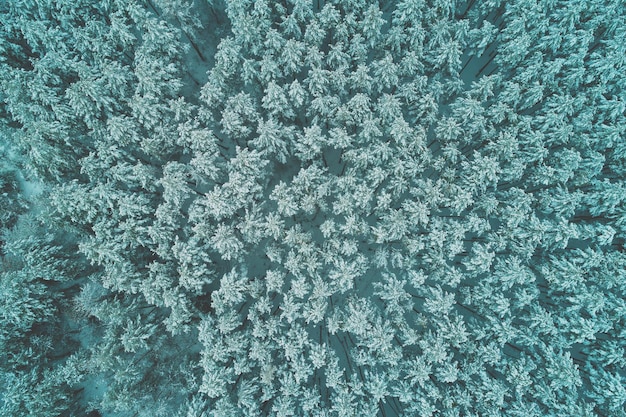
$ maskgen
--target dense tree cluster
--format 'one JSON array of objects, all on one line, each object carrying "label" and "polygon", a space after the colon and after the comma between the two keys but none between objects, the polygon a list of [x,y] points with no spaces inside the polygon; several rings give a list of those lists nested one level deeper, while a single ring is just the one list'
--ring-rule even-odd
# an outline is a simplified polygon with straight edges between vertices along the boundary
[{"label": "dense tree cluster", "polygon": [[[0,168],[1,242],[0,297],[8,308],[0,314],[0,380],[7,388],[0,396],[0,415],[48,416],[96,413],[111,416],[608,416],[626,416],[626,84],[626,10],[618,0],[405,0],[388,2],[359,0],[173,0],[47,1],[11,0],[0,5],[0,135],[22,162]],[[22,174],[42,182],[43,192],[26,198]]]}]

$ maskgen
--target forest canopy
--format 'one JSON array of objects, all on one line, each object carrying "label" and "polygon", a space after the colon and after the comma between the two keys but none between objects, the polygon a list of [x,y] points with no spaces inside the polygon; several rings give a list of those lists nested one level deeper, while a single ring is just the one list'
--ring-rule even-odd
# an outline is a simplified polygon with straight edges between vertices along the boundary
[{"label": "forest canopy", "polygon": [[0,1],[0,384],[0,416],[220,417],[253,416],[507,416],[626,416],[626,9],[620,0],[105,0]]}]

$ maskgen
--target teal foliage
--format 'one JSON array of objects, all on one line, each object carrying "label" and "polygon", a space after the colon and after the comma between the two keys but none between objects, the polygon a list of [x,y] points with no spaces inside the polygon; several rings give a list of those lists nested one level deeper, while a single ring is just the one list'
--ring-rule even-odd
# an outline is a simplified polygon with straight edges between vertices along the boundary
[{"label": "teal foliage", "polygon": [[[4,229],[0,294],[5,308],[0,315],[0,379],[7,388],[0,398],[0,415],[10,415],[195,416],[626,416],[626,226],[625,67],[626,10],[618,0],[411,1],[317,0],[254,1],[154,0],[83,2],[11,0],[0,6],[0,134],[23,160],[0,169],[0,226]],[[34,197],[25,195],[20,169],[42,182],[42,193]]]}]

